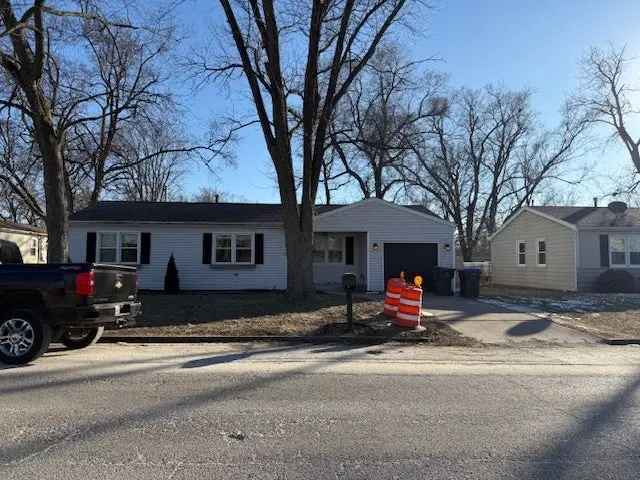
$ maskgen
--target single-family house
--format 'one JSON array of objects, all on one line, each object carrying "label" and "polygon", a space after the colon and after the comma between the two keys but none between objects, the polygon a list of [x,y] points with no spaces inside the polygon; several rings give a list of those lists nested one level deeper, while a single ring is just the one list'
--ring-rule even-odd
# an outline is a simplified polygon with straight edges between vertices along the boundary
[{"label": "single-family house", "polygon": [[610,269],[622,269],[630,272],[640,287],[640,209],[627,207],[623,202],[613,202],[607,207],[582,207],[544,206],[524,207],[510,217],[490,239],[491,246],[492,280],[494,284],[571,291],[593,291],[597,289],[598,277]]},{"label": "single-family house", "polygon": [[46,230],[34,226],[16,223],[0,220],[0,240],[5,240],[10,241],[16,244],[21,252],[24,263],[46,263],[47,239],[47,235]]},{"label": "single-family house", "polygon": [[[139,270],[139,285],[141,289],[162,290],[167,264],[171,254],[175,257],[182,288],[186,290],[208,290],[285,289],[287,281],[287,264],[281,204],[154,202],[105,201],[70,216],[70,258],[77,262],[119,263],[137,265]],[[455,226],[421,206],[402,206],[378,199],[368,199],[346,205],[319,205],[315,207],[314,224],[314,277],[316,285],[321,288],[341,285],[342,273],[351,272],[357,275],[360,288],[372,291],[384,291],[385,280],[402,272],[423,274],[428,280],[435,266],[453,267],[455,252]]]}]

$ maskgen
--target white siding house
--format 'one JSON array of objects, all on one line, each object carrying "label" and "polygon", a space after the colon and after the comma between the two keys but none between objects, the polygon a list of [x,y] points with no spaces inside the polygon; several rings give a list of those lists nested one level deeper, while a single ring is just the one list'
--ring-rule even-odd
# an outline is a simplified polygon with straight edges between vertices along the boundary
[{"label": "white siding house", "polygon": [[[70,257],[75,262],[129,263],[138,266],[140,289],[163,290],[167,261],[174,254],[182,288],[186,290],[281,290],[287,287],[287,268],[285,241],[280,205],[254,204],[219,204],[100,202],[97,207],[79,212],[70,218]],[[344,272],[354,272],[358,277],[361,288],[376,291],[384,290],[385,276],[397,275],[400,267],[428,275],[432,265],[454,267],[454,226],[432,214],[422,207],[397,205],[378,199],[368,199],[351,205],[318,206],[314,220],[314,279],[319,288],[339,285]],[[402,258],[407,244],[425,253],[423,260]],[[385,260],[385,250],[390,257]]]},{"label": "white siding house", "polygon": [[[279,227],[260,225],[253,226],[194,224],[132,224],[83,222],[71,224],[70,235],[70,254],[73,261],[82,262],[86,261],[86,240],[88,232],[102,232],[133,233],[139,236],[144,232],[150,233],[151,243],[149,264],[143,264],[137,259],[135,263],[138,269],[139,285],[140,289],[159,290],[164,289],[164,278],[169,258],[173,254],[178,268],[182,290],[236,290],[249,289],[268,290],[272,289],[281,290],[286,288],[286,260],[283,230]],[[202,262],[202,241],[204,232],[217,233],[260,233],[264,234],[264,264],[238,265],[228,268]],[[108,262],[100,257],[98,236],[98,247],[96,262]]]}]

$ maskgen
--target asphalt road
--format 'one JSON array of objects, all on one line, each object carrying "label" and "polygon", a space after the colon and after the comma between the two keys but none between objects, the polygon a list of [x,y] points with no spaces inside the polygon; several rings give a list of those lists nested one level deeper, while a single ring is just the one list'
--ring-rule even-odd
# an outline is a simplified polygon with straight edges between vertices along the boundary
[{"label": "asphalt road", "polygon": [[419,478],[442,479],[633,479],[640,473],[640,348],[595,346],[462,349],[396,346],[357,348],[330,346],[237,345],[233,346],[193,345],[133,346],[102,345],[80,352],[54,351],[29,368],[0,370],[0,479],[206,479],[280,478],[295,479],[334,478],[356,479]]}]

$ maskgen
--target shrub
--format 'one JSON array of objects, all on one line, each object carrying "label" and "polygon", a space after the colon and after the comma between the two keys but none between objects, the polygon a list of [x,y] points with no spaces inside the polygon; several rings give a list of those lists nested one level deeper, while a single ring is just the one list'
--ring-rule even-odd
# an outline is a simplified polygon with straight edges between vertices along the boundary
[{"label": "shrub", "polygon": [[164,283],[164,291],[168,293],[176,293],[180,291],[180,284],[179,275],[175,260],[173,253],[172,253],[168,262]]},{"label": "shrub", "polygon": [[598,277],[596,285],[596,288],[599,293],[632,293],[636,292],[636,282],[632,274],[625,270],[617,269],[609,269]]}]

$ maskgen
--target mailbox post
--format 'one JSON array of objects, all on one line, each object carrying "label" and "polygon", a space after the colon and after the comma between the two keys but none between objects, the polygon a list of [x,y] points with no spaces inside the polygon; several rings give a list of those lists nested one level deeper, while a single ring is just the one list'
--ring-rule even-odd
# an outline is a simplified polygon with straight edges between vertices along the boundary
[{"label": "mailbox post", "polygon": [[356,287],[357,283],[357,278],[355,274],[351,273],[345,273],[342,277],[342,281],[343,287],[346,293],[347,309],[347,318],[348,330],[349,332],[353,331],[353,298],[352,294]]}]

